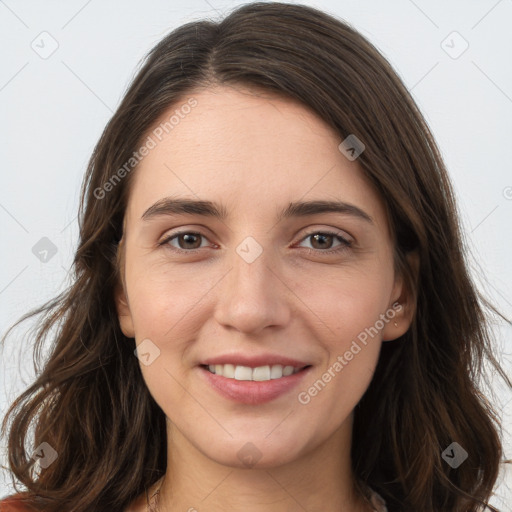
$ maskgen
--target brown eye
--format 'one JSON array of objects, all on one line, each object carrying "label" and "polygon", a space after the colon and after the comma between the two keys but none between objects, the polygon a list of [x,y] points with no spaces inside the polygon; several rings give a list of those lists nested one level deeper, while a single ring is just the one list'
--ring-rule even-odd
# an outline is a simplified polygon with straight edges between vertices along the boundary
[{"label": "brown eye", "polygon": [[[192,251],[201,248],[201,241],[203,238],[206,239],[202,234],[194,232],[179,232],[181,233],[176,233],[164,239],[159,245],[169,245],[172,249],[180,251]],[[173,243],[176,239],[177,245]]]},{"label": "brown eye", "polygon": [[[312,249],[306,248],[311,251],[318,252],[325,252],[330,253],[344,250],[350,247],[352,242],[346,239],[338,233],[330,232],[325,232],[316,232],[306,235],[303,239],[303,241],[309,239]],[[334,245],[337,241],[338,245]]]},{"label": "brown eye", "polygon": [[201,247],[201,235],[196,234],[192,233],[186,233],[184,234],[178,235],[177,239],[180,246],[180,248],[187,249],[195,249]]},{"label": "brown eye", "polygon": [[314,234],[316,235],[311,235],[312,245],[314,248],[321,249],[328,249],[332,247],[334,241],[334,237],[332,235],[326,234]]}]

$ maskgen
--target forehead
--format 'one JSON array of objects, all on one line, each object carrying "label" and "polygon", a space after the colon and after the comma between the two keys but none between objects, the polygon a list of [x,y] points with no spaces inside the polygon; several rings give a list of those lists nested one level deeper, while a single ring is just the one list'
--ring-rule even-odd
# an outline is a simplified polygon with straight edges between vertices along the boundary
[{"label": "forehead", "polygon": [[[337,148],[342,138],[320,118],[307,107],[293,100],[270,93],[249,89],[220,86],[192,92],[167,110],[146,134],[155,145],[137,166],[131,188],[127,215],[137,221],[146,209],[161,198],[168,196],[177,196],[221,202],[242,216],[275,212],[277,206],[301,199],[332,199],[349,201],[363,208],[379,223],[385,216],[382,201],[364,176],[357,162],[348,160]],[[196,105],[192,108],[182,108],[187,105]]]}]

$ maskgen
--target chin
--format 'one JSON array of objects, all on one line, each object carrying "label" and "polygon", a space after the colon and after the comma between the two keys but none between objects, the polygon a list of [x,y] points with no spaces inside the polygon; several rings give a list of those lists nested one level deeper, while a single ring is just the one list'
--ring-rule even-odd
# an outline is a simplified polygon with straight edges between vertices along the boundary
[{"label": "chin", "polygon": [[235,440],[231,439],[227,442],[213,449],[212,445],[204,446],[202,450],[203,454],[215,462],[224,466],[242,469],[266,469],[278,467],[294,461],[299,457],[299,451],[296,438],[293,436],[290,437],[294,440],[289,443],[271,443],[268,439],[259,440],[256,438],[252,441],[246,437],[241,440]]}]

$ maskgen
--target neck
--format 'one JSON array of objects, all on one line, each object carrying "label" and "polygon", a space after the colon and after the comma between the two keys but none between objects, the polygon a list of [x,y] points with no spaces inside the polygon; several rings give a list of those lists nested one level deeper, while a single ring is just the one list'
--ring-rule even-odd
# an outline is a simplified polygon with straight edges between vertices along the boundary
[{"label": "neck", "polygon": [[297,459],[285,464],[260,469],[219,464],[196,449],[172,423],[168,422],[168,450],[167,471],[161,484],[158,502],[158,512],[167,512],[178,510],[193,512],[204,510],[211,512],[223,512],[227,510],[243,510],[247,512],[283,512],[313,510],[321,510],[325,512],[366,512],[372,510],[365,499],[357,492],[351,468],[350,454],[352,417],[332,435],[332,436]]}]

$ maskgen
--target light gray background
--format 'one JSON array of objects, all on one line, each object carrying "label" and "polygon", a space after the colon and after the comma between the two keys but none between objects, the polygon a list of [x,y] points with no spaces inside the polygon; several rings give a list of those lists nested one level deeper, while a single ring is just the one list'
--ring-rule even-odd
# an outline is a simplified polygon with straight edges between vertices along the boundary
[{"label": "light gray background", "polygon": [[[111,117],[145,53],[172,29],[188,21],[205,17],[217,18],[243,2],[217,0],[163,1],[78,0],[45,2],[0,0],[0,65],[1,156],[0,214],[2,263],[0,273],[0,333],[31,308],[51,298],[64,288],[77,240],[76,217],[80,184],[89,157],[107,121]],[[468,245],[473,257],[474,276],[483,290],[508,317],[512,317],[511,266],[512,162],[512,0],[413,0],[376,1],[326,0],[315,2],[303,2],[345,19],[376,45],[390,61],[412,93],[434,133],[454,182]],[[1,355],[0,417],[8,405],[32,378],[30,345],[21,338],[26,326],[11,334]],[[512,421],[512,393],[499,381],[494,381],[495,403],[507,427]],[[493,503],[504,511],[512,511],[512,471],[506,470]],[[500,327],[501,361],[512,372],[512,329]],[[31,250],[42,237],[50,238],[58,252],[44,264]],[[0,496],[11,492],[6,474],[0,473]],[[512,439],[510,429],[504,435],[506,456],[512,459]],[[50,50],[52,44],[59,46],[49,57],[36,53]]]}]

